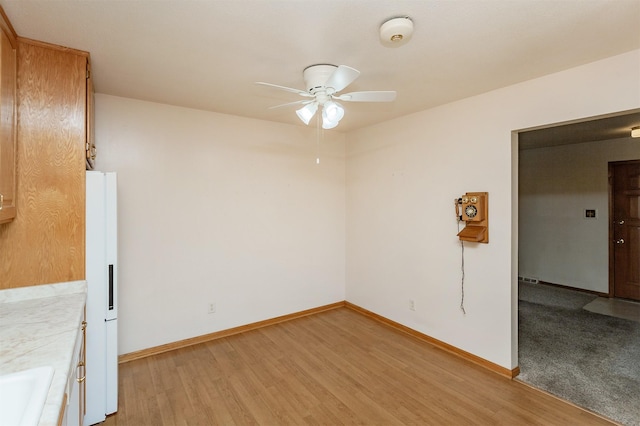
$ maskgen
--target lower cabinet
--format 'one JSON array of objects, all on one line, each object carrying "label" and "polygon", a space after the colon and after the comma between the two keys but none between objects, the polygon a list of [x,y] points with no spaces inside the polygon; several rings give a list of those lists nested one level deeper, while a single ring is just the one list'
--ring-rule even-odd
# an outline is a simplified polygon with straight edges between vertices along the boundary
[{"label": "lower cabinet", "polygon": [[85,383],[86,375],[86,368],[85,359],[86,351],[85,347],[86,337],[86,321],[82,321],[81,328],[74,350],[74,358],[71,366],[75,366],[70,372],[67,383],[65,397],[59,419],[59,426],[83,426],[84,416],[86,409],[86,387]]}]

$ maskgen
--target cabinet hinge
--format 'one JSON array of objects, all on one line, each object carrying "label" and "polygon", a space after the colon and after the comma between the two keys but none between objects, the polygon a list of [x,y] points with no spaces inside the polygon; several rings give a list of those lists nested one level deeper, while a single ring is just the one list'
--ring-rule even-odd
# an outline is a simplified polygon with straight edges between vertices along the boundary
[{"label": "cabinet hinge", "polygon": [[88,68],[86,71],[86,79],[89,79],[90,77],[90,71]]}]

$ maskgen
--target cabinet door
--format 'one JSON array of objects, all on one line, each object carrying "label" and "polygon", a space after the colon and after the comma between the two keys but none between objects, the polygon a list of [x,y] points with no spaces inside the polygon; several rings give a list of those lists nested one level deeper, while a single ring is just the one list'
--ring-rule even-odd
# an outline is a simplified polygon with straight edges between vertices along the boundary
[{"label": "cabinet door", "polygon": [[74,353],[73,365],[75,366],[70,373],[68,380],[68,403],[63,424],[67,426],[83,426],[85,407],[85,381],[86,377],[85,356],[85,337],[86,323],[84,320],[81,325],[81,331],[76,342]]},{"label": "cabinet door", "polygon": [[68,404],[65,415],[65,421],[62,423],[67,426],[83,426],[79,421],[80,417],[80,408],[78,395],[79,391],[79,383],[74,380],[68,398]]},{"label": "cabinet door", "polygon": [[0,31],[0,151],[0,223],[11,221],[16,215],[15,199],[16,183],[16,106],[16,50],[12,43],[10,38],[4,31]]},{"label": "cabinet door", "polygon": [[86,176],[85,145],[86,55],[72,49],[57,48],[30,40],[18,39],[17,55],[19,75],[17,89],[18,108],[17,137],[17,217],[12,223],[0,226],[0,252],[3,258],[0,288],[11,288],[55,282],[80,280],[85,278],[84,254],[85,250],[85,182]]},{"label": "cabinet door", "polygon": [[[82,339],[81,348],[79,353],[80,363],[82,367],[82,373],[81,380],[79,380],[79,425],[82,426],[84,425],[84,419],[86,412],[86,334],[87,324],[86,320],[82,320]],[[85,319],[86,317],[86,306],[85,308]]]}]

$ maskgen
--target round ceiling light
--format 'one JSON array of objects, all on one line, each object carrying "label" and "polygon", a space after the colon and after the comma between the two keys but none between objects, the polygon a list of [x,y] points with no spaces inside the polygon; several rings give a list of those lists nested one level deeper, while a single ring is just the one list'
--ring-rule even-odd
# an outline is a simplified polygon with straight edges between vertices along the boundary
[{"label": "round ceiling light", "polygon": [[393,18],[383,23],[380,28],[380,37],[382,44],[388,47],[397,47],[407,43],[410,39],[413,33],[413,21],[407,17],[400,17],[398,18]]}]

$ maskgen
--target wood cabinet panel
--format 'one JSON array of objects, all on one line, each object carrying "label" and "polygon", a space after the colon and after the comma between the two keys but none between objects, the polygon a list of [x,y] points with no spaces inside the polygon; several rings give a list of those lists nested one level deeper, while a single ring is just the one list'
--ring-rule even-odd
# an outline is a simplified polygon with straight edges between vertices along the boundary
[{"label": "wood cabinet panel", "polygon": [[17,43],[15,35],[4,14],[0,12],[0,224],[10,221],[16,216],[15,196],[16,190],[16,82],[17,78],[16,51]]},{"label": "wood cabinet panel", "polygon": [[18,99],[17,180],[17,208],[19,213],[13,222],[0,226],[0,289],[83,279],[85,275],[85,216],[86,70],[89,57],[86,53],[18,38],[18,74],[17,95]]}]

